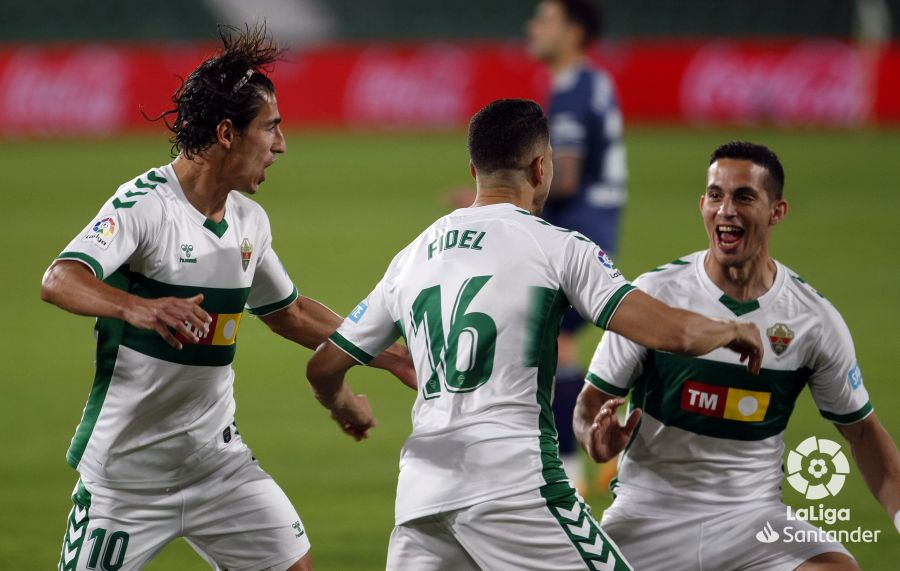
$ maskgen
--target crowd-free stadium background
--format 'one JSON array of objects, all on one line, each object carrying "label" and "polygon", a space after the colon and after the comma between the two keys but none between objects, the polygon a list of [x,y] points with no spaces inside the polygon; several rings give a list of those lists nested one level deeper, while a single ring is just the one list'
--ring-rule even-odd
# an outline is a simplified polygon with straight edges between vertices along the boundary
[{"label": "crowd-free stadium background", "polygon": [[[472,0],[438,3],[403,0],[269,0],[250,4],[236,0],[74,1],[0,1],[0,169],[2,173],[4,266],[1,301],[5,325],[0,336],[2,391],[0,485],[0,570],[50,569],[57,564],[74,474],[63,457],[92,382],[92,319],[70,315],[38,301],[41,272],[122,181],[170,159],[165,127],[141,118],[165,110],[169,93],[215,44],[215,23],[267,18],[270,28],[292,50],[274,74],[289,145],[257,197],[270,214],[277,249],[301,291],[345,314],[369,291],[394,253],[448,208],[446,190],[469,184],[464,129],[469,115],[494,97],[543,97],[548,77],[526,53],[521,30],[535,2]],[[775,231],[774,254],[829,297],[849,323],[875,409],[895,439],[900,438],[900,389],[897,384],[900,274],[896,246],[900,168],[900,0],[758,0],[750,2],[637,0],[609,3],[605,40],[592,54],[618,81],[625,116],[630,195],[618,263],[629,277],[706,245],[697,210],[709,151],[725,140],[744,138],[768,144],[779,153],[786,167],[790,216]],[[360,369],[352,373],[353,388],[369,394],[380,421],[368,442],[355,443],[342,435],[310,395],[303,373],[309,353],[271,334],[257,321],[247,318],[236,363],[237,422],[256,455],[294,501],[312,538],[315,563],[319,570],[382,569],[392,517],[399,448],[410,427],[409,410],[414,395],[381,372]],[[851,520],[824,528],[882,530],[877,544],[848,545],[865,569],[891,569],[900,558],[898,535],[853,466],[841,494],[812,504],[851,509]],[[841,440],[834,428],[819,416],[806,392],[785,435],[788,449],[812,435]],[[204,569],[204,564],[180,541],[165,549],[149,569]],[[791,506],[808,507],[811,503],[785,485],[784,498]],[[580,343],[587,360],[601,333],[593,330]],[[611,498],[597,490],[589,498],[598,515]]]}]

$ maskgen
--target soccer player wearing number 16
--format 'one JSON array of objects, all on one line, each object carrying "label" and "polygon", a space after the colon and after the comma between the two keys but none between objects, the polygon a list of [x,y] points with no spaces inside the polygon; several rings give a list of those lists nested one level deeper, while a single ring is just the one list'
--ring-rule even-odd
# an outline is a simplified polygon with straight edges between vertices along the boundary
[{"label": "soccer player wearing number 16", "polygon": [[538,217],[553,179],[547,120],[536,102],[499,99],[478,112],[469,125],[468,145],[478,194],[472,207],[459,209],[433,223],[394,258],[382,280],[311,359],[306,372],[315,393],[344,431],[359,438],[371,425],[371,413],[355,401],[343,375],[354,365],[367,363],[402,335],[410,347],[420,385],[413,410],[413,432],[402,449],[396,505],[396,523],[388,549],[388,570],[475,569],[625,570],[630,568],[615,545],[603,533],[561,469],[551,408],[556,360],[556,341],[561,317],[571,304],[590,322],[660,349],[696,355],[725,345],[749,357],[751,370],[757,368],[763,348],[755,326],[709,319],[669,307],[634,289],[597,245],[577,233],[550,225]]}]

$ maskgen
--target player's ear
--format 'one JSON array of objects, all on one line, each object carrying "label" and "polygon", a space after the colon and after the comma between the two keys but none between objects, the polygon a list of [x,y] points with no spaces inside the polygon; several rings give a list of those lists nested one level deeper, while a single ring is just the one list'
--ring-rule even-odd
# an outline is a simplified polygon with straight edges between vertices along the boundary
[{"label": "player's ear", "polygon": [[528,172],[530,181],[534,187],[539,187],[548,174],[545,169],[544,159],[544,155],[537,155],[532,161],[529,166]]},{"label": "player's ear", "polygon": [[788,203],[783,199],[779,199],[773,206],[772,212],[770,218],[770,225],[773,226],[779,223],[786,215],[789,209]]},{"label": "player's ear", "polygon": [[229,119],[224,119],[216,126],[216,132],[217,142],[228,151],[233,143],[236,132],[233,122]]},{"label": "player's ear", "polygon": [[470,169],[470,173],[472,177],[472,178],[477,180],[477,174],[476,169],[474,164],[471,160],[469,165]]}]

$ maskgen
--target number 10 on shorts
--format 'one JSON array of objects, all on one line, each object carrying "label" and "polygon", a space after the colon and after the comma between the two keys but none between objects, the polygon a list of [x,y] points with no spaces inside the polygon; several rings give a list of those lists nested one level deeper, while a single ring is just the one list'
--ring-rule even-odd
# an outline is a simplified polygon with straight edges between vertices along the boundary
[{"label": "number 10 on shorts", "polygon": [[118,571],[123,565],[129,540],[129,533],[121,531],[112,532],[107,538],[107,530],[103,528],[96,528],[90,535],[91,549],[86,566],[87,569],[98,569],[98,562],[102,571]]}]

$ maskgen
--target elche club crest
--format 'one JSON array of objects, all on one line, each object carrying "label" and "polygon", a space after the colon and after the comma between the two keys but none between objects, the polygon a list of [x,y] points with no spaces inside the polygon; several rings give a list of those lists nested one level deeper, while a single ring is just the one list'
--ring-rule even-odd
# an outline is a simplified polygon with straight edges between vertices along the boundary
[{"label": "elche club crest", "polygon": [[244,238],[240,246],[241,260],[243,271],[246,271],[249,265],[252,255],[253,248],[251,242],[246,238]]},{"label": "elche club crest", "polygon": [[776,355],[780,356],[787,350],[794,337],[794,332],[785,324],[781,323],[778,323],[767,329],[766,333],[772,348]]}]

